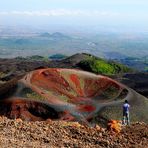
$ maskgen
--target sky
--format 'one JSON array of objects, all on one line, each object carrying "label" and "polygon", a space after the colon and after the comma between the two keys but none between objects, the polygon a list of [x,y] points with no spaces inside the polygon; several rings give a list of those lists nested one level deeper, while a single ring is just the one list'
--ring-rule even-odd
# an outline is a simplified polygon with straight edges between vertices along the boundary
[{"label": "sky", "polygon": [[143,31],[148,31],[148,0],[0,0],[0,25],[9,25],[7,26],[15,25],[25,25],[37,27],[43,27],[47,26],[51,27],[58,26],[56,27],[65,26],[78,27],[80,26],[86,28],[91,28],[106,29],[110,30],[114,29],[119,30],[129,30],[138,31],[136,30]]}]

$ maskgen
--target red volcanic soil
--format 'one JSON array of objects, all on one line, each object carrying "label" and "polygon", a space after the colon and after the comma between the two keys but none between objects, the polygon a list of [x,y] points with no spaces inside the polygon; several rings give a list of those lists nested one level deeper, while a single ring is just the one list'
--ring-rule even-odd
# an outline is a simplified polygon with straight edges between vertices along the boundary
[{"label": "red volcanic soil", "polygon": [[24,147],[30,148],[31,147],[39,148],[44,147],[50,147],[54,148],[56,147],[60,147],[81,148],[79,147],[88,148],[92,148],[90,147],[97,148],[147,148],[148,146],[148,125],[147,125],[143,123],[136,123],[131,125],[127,127],[123,127],[120,133],[116,133],[112,132],[111,131],[104,128],[102,128],[98,126],[91,128],[93,127],[84,126],[74,122],[54,121],[41,121],[31,122],[21,121],[21,119],[12,120],[2,117],[0,117],[0,147],[13,147],[17,148]]},{"label": "red volcanic soil", "polygon": [[60,69],[50,68],[48,69],[44,69],[33,71],[24,76],[22,79],[18,81],[16,91],[9,97],[5,98],[1,98],[0,111],[1,115],[5,115],[11,118],[21,118],[25,120],[30,120],[30,121],[51,119],[68,120],[76,120],[87,123],[87,119],[92,118],[94,114],[96,114],[103,107],[116,101],[116,103],[121,102],[124,98],[128,96],[128,90],[126,87],[107,77],[86,72],[78,70],[68,69]]},{"label": "red volcanic soil", "polygon": [[1,115],[3,115],[7,116],[12,119],[20,118],[27,121],[37,121],[46,120],[48,115],[48,118],[53,119],[59,118],[60,111],[59,114],[53,109],[55,108],[51,108],[45,104],[44,104],[40,102],[35,101],[25,100],[21,98],[12,98],[10,99],[9,99],[0,103],[0,111]]},{"label": "red volcanic soil", "polygon": [[[78,102],[81,102],[81,97],[83,101],[87,100],[93,100],[93,98],[102,95],[102,91],[103,92],[110,88],[115,89],[114,92],[116,96],[114,97],[117,97],[120,90],[124,89],[121,85],[114,81],[106,77],[94,75],[90,73],[84,72],[78,70],[60,69],[43,69],[45,70],[40,70],[33,72],[30,79],[29,78],[29,82],[31,85],[43,90],[41,94],[46,95],[48,95],[48,101],[53,101],[52,97],[58,102],[64,104],[62,103],[66,101],[60,99],[61,96],[65,96],[68,100],[66,102],[70,103],[74,103],[78,104]],[[104,98],[107,97],[106,95]]]}]

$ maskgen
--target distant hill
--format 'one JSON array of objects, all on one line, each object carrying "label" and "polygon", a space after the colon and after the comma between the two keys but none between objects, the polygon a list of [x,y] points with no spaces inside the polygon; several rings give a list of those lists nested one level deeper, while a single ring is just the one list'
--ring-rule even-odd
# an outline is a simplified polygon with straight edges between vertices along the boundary
[{"label": "distant hill", "polygon": [[148,72],[148,56],[145,56],[141,58],[137,58],[129,57],[125,58],[118,60],[120,59],[116,60],[119,61],[119,62],[124,64],[125,65],[130,66],[128,67],[134,68],[140,71],[143,71]]},{"label": "distant hill", "polygon": [[61,54],[56,54],[49,56],[49,59],[54,60],[61,60],[66,58],[68,56]]},{"label": "distant hill", "polygon": [[56,32],[52,34],[47,33],[49,32],[45,32],[41,34],[40,33],[40,37],[43,37],[55,39],[70,39],[71,37],[66,35],[59,32]]},{"label": "distant hill", "polygon": [[105,34],[99,34],[98,36],[90,35],[83,35],[75,33],[76,34],[67,34],[64,32],[56,32],[52,33],[47,31],[43,32],[37,31],[38,32],[33,32],[30,30],[26,31],[22,29],[16,28],[12,31],[7,29],[5,29],[5,31],[0,33],[0,57],[3,58],[13,58],[19,56],[31,56],[35,54],[37,55],[46,56],[46,53],[50,53],[53,54],[58,53],[71,55],[75,54],[79,52],[81,53],[85,52],[86,53],[90,53],[96,55],[100,57],[104,57],[108,59],[117,59],[119,60],[124,58],[129,57],[141,58],[148,55],[148,48],[147,35],[142,37],[139,41],[139,38],[127,39],[125,35],[120,34],[115,36],[111,34],[103,35]]},{"label": "distant hill", "polygon": [[41,37],[50,37],[52,35],[47,32],[43,32],[45,33],[41,33],[40,36]]},{"label": "distant hill", "polygon": [[68,38],[66,39],[72,38],[59,32],[54,32],[56,33],[51,34],[51,37],[58,38]]}]

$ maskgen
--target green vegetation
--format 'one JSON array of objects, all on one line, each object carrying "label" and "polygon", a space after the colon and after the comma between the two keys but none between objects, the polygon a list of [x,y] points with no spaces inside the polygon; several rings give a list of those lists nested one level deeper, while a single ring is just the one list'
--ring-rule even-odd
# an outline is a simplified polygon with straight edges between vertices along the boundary
[{"label": "green vegetation", "polygon": [[31,56],[25,57],[32,60],[43,60],[45,58],[43,57],[38,55],[35,55]]},{"label": "green vegetation", "polygon": [[19,56],[15,58],[16,60],[27,61],[40,61],[49,62],[49,60],[47,56],[46,56],[32,55],[34,56],[29,56],[25,57]]},{"label": "green vegetation", "polygon": [[59,100],[60,99],[65,102],[68,102],[69,100],[70,99],[66,96],[64,95],[60,95],[62,96],[59,96]]},{"label": "green vegetation", "polygon": [[21,97],[35,100],[39,100],[40,101],[45,100],[45,98],[35,92],[31,89],[27,87],[23,88],[23,90],[21,92]]},{"label": "green vegetation", "polygon": [[30,93],[27,93],[26,96],[28,98],[41,101],[44,100],[45,100],[45,98],[41,96],[34,92]]},{"label": "green vegetation", "polygon": [[110,75],[120,73],[126,73],[133,70],[131,70],[131,69],[126,66],[123,65],[119,63],[111,61],[107,61],[100,58],[96,58],[96,57],[91,56],[86,59],[82,61],[78,64],[82,69],[87,70],[93,72],[97,74],[101,74]]},{"label": "green vegetation", "polygon": [[66,55],[62,54],[56,54],[49,56],[49,59],[56,60],[61,60],[67,57]]},{"label": "green vegetation", "polygon": [[6,76],[6,73],[2,72],[0,72],[0,79]]},{"label": "green vegetation", "polygon": [[148,67],[146,67],[145,66],[144,71],[148,72]]}]

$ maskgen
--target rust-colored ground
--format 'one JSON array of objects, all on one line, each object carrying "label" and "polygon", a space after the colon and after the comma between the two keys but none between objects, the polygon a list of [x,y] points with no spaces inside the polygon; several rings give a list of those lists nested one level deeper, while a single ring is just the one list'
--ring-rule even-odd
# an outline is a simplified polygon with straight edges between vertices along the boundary
[{"label": "rust-colored ground", "polygon": [[116,133],[112,132],[111,131],[101,127],[97,126],[93,128],[83,126],[79,124],[74,122],[54,121],[42,121],[30,122],[22,121],[19,119],[15,120],[11,120],[3,117],[0,117],[0,147],[3,148],[13,147],[18,148],[33,148],[31,147],[38,148],[46,148],[50,147],[54,148],[57,147],[62,148],[60,147],[81,148],[79,147],[86,148],[108,148],[147,148],[148,146],[148,125],[147,125],[143,123],[135,123],[128,127],[123,127],[121,132],[120,133]]}]

